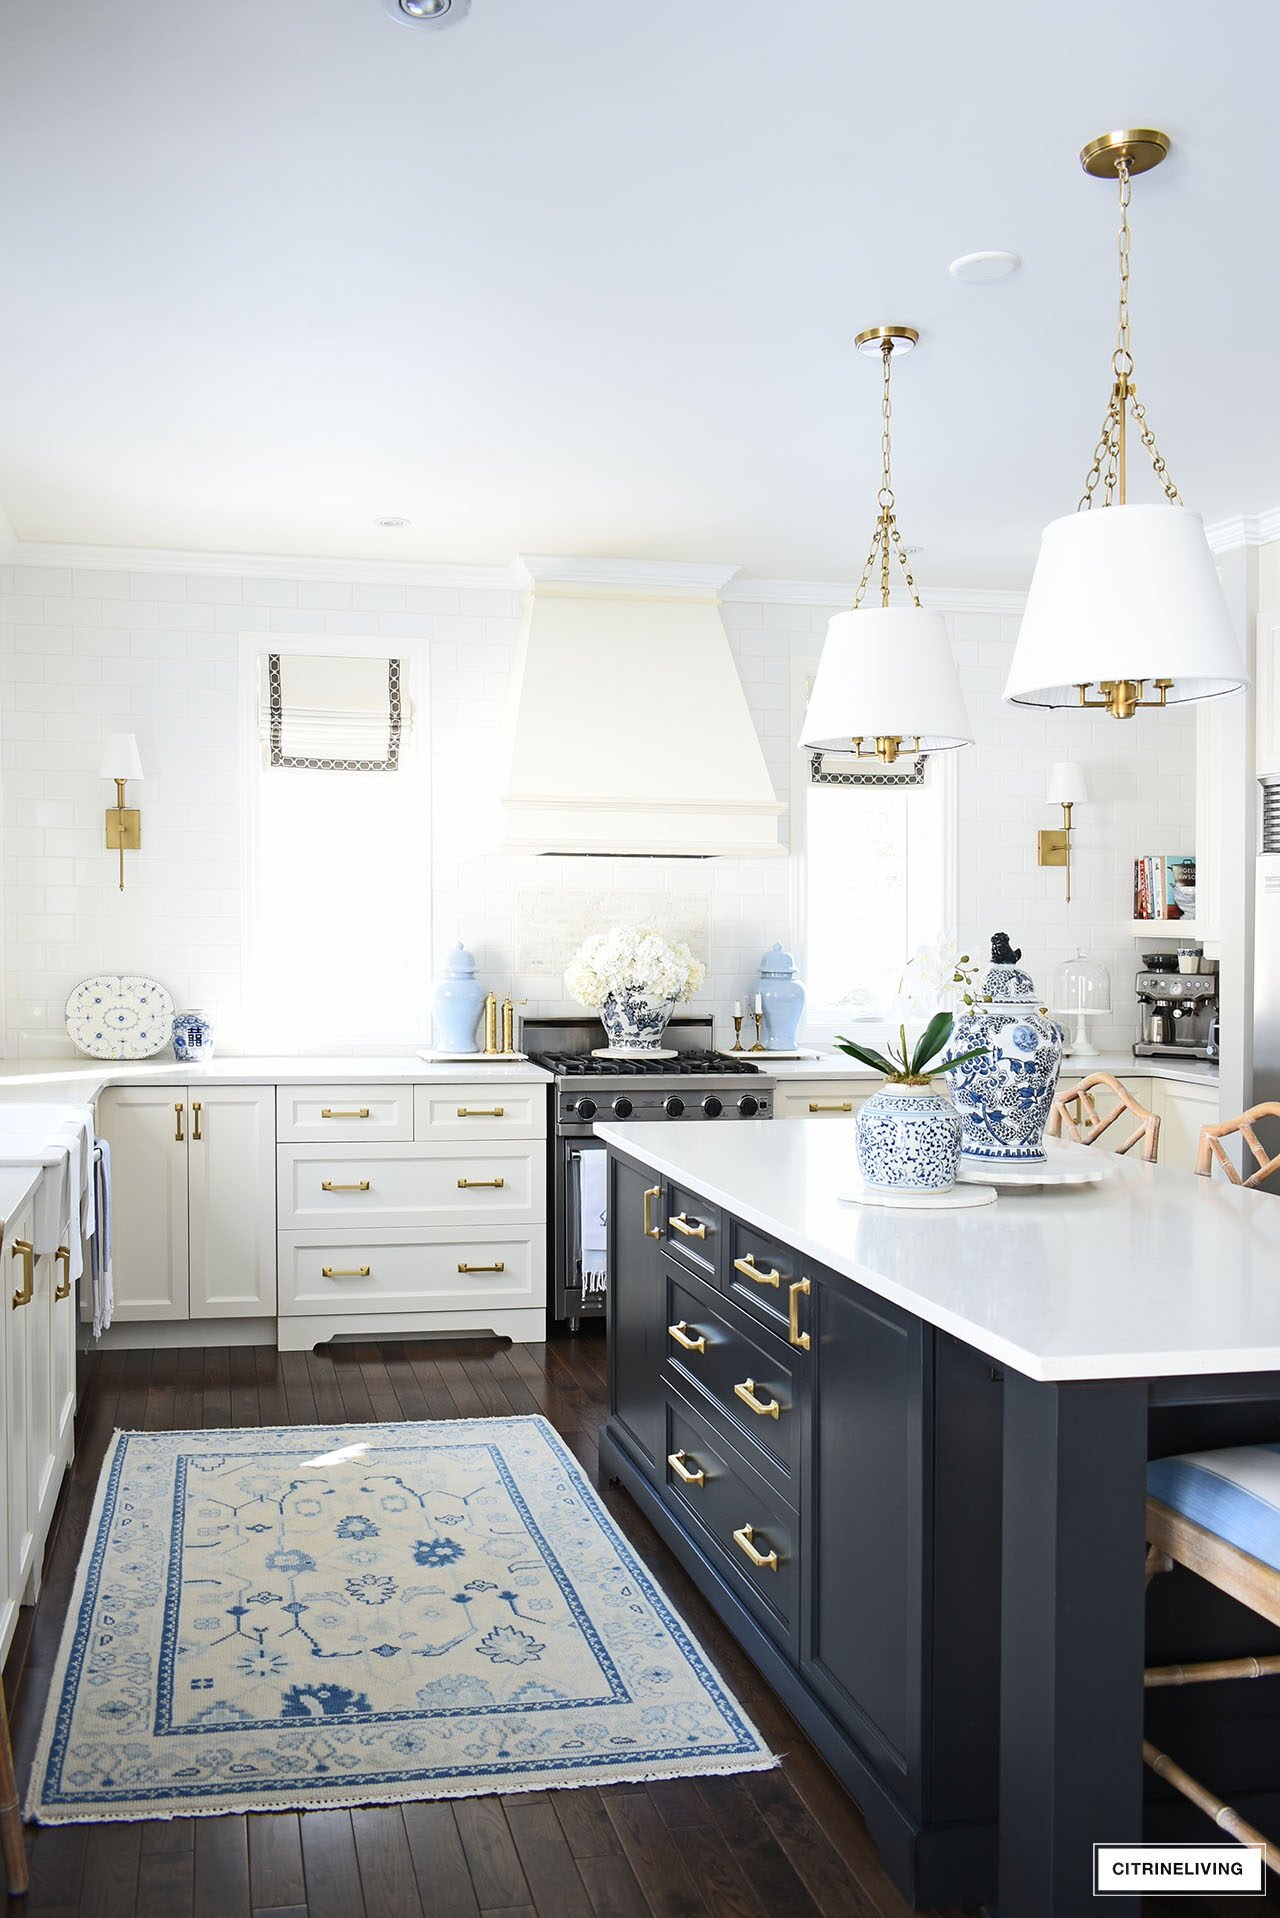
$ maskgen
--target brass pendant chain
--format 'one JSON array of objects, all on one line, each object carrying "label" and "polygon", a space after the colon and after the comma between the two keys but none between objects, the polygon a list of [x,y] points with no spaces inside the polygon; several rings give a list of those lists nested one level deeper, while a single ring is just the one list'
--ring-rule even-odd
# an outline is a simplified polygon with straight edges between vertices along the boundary
[{"label": "brass pendant chain", "polygon": [[891,406],[890,371],[893,349],[893,339],[885,338],[881,344],[883,367],[881,452],[882,456],[882,481],[877,497],[878,512],[875,529],[853,604],[855,611],[861,607],[879,553],[882,607],[888,608],[890,600],[890,563],[891,551],[899,559],[914,606],[919,610],[921,603],[897,524],[894,495],[891,478]]},{"label": "brass pendant chain", "polygon": [[1117,342],[1112,358],[1113,387],[1078,510],[1090,510],[1094,504],[1097,489],[1101,483],[1105,506],[1126,502],[1126,415],[1132,415],[1163,491],[1171,504],[1181,504],[1178,490],[1159,451],[1143,405],[1139,400],[1133,378],[1134,364],[1130,335],[1130,307],[1131,233],[1129,221],[1131,173],[1123,153],[1115,160],[1119,189],[1120,222],[1117,237],[1119,269],[1119,300]]}]

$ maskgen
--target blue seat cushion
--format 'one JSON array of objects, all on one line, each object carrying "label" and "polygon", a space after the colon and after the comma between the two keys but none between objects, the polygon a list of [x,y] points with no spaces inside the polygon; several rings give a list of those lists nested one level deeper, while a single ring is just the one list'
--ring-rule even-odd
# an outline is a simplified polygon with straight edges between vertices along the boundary
[{"label": "blue seat cushion", "polygon": [[1149,1494],[1214,1535],[1280,1571],[1280,1445],[1257,1445],[1226,1448],[1170,1457],[1148,1463],[1147,1485]]}]

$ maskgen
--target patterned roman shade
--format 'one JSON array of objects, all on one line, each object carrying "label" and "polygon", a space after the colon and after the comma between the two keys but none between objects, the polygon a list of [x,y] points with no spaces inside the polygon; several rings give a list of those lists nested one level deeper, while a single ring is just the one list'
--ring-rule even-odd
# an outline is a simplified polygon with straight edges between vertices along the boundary
[{"label": "patterned roman shade", "polygon": [[393,773],[398,769],[403,721],[399,659],[270,653],[261,659],[261,726],[265,763],[270,767]]}]

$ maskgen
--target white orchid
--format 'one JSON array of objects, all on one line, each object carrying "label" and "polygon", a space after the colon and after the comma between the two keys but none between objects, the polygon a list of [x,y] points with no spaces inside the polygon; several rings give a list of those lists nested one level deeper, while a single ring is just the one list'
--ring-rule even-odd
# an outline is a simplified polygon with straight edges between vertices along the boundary
[{"label": "white orchid", "polygon": [[705,978],[705,968],[684,942],[668,940],[652,927],[614,927],[607,932],[588,937],[566,969],[565,982],[571,996],[585,1006],[598,1009],[611,994],[631,989],[657,1001],[690,999],[700,988]]}]

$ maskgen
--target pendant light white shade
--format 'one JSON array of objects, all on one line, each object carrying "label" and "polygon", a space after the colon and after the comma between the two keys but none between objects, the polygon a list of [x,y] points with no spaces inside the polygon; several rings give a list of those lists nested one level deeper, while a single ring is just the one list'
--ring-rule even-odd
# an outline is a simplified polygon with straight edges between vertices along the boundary
[{"label": "pendant light white shade", "polygon": [[901,737],[908,753],[917,734],[921,753],[972,744],[973,734],[942,615],[915,607],[848,610],[831,618],[799,742],[805,750],[851,751],[854,738]]},{"label": "pendant light white shade", "polygon": [[1055,519],[1045,529],[1003,697],[1012,704],[1080,707],[1080,686],[1118,680],[1172,680],[1166,696],[1168,703],[1193,701],[1240,690],[1248,683],[1240,646],[1225,602],[1200,516],[1184,507],[1164,504],[1128,504],[1094,508]]}]

